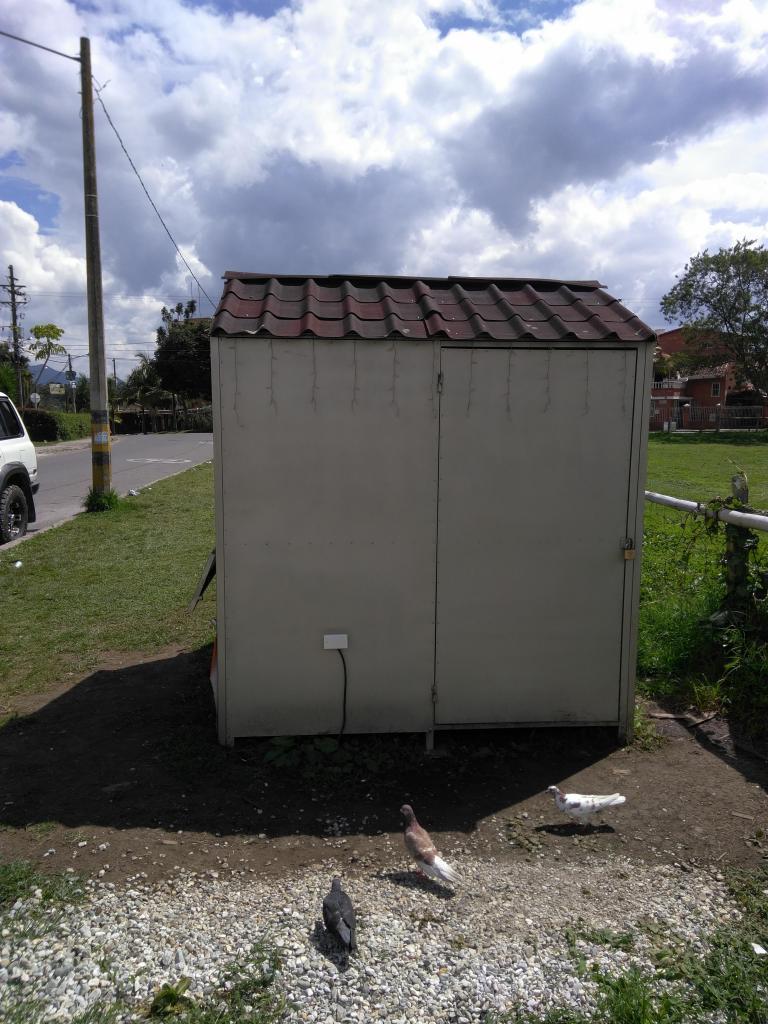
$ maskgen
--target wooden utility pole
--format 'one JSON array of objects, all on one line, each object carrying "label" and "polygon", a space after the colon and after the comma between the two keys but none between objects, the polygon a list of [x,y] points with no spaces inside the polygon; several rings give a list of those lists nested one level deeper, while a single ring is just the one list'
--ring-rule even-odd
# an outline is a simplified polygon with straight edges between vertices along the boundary
[{"label": "wooden utility pole", "polygon": [[2,305],[9,305],[11,312],[11,323],[13,358],[16,371],[17,383],[17,400],[20,407],[24,405],[23,378],[20,347],[20,330],[18,322],[18,305],[26,302],[27,298],[24,294],[24,286],[20,285],[15,277],[13,265],[8,265],[8,284],[2,286],[9,294],[9,299],[2,302]]},{"label": "wooden utility pole", "polygon": [[111,490],[111,450],[104,331],[96,166],[90,40],[81,36],[80,45],[85,221],[89,349],[92,456],[92,486],[95,493],[103,494]]},{"label": "wooden utility pole", "polygon": [[72,361],[71,354],[68,354],[68,362],[70,377],[67,377],[67,390],[69,393],[71,399],[72,411],[76,413],[77,412],[76,401],[76,380],[71,379],[72,369]]},{"label": "wooden utility pole", "polygon": [[118,381],[116,369],[116,359],[114,356],[112,360],[113,364],[113,378],[114,386],[112,408],[112,428],[115,429],[117,409],[118,409]]}]

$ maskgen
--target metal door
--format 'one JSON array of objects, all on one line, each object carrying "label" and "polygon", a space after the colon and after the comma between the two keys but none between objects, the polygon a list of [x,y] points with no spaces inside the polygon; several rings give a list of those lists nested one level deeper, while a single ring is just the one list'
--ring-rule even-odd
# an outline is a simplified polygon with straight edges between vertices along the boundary
[{"label": "metal door", "polygon": [[625,560],[622,548],[627,528],[636,356],[633,349],[443,349],[441,356],[436,639],[435,720],[437,725],[568,722],[618,722],[622,648]]}]

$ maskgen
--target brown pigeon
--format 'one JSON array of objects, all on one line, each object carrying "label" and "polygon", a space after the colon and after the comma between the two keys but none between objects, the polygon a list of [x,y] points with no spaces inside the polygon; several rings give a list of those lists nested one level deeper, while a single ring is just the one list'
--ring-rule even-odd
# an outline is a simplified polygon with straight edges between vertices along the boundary
[{"label": "brown pigeon", "polygon": [[406,804],[399,809],[406,822],[404,839],[407,850],[414,859],[422,872],[431,877],[455,884],[459,877],[456,871],[440,857],[436,848],[428,833],[420,826],[410,805]]}]

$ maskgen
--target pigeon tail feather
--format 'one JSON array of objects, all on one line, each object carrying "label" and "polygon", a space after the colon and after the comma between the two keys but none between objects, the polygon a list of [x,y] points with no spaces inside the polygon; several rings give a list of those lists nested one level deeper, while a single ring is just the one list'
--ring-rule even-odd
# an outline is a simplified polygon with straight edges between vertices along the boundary
[{"label": "pigeon tail feather", "polygon": [[427,874],[440,879],[454,884],[459,881],[459,876],[455,869],[440,857],[436,855],[431,864],[425,862],[421,866],[423,871]]},{"label": "pigeon tail feather", "polygon": [[344,920],[339,920],[336,924],[336,931],[343,944],[349,947],[352,947],[352,934],[350,929]]}]

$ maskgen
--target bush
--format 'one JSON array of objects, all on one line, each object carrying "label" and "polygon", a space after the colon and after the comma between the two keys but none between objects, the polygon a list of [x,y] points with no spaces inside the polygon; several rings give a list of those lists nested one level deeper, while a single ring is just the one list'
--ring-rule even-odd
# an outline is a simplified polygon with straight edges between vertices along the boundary
[{"label": "bush", "polygon": [[0,363],[0,390],[9,396],[14,403],[17,403],[17,387],[16,372],[13,366],[9,363]]},{"label": "bush", "polygon": [[54,441],[58,439],[58,429],[54,414],[46,410],[22,409],[21,413],[24,423],[32,441]]},{"label": "bush", "polygon": [[111,511],[119,508],[121,503],[118,493],[113,489],[102,493],[95,491],[91,486],[83,503],[86,512],[98,512]]},{"label": "bush", "polygon": [[56,419],[58,435],[58,439],[63,440],[70,440],[90,437],[91,433],[91,420],[90,413],[74,413],[54,412],[53,415]]},{"label": "bush", "polygon": [[32,440],[36,442],[64,440],[70,440],[89,437],[91,432],[90,413],[69,413],[39,409],[23,409],[21,415]]}]

